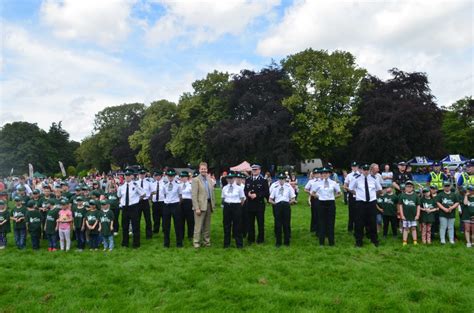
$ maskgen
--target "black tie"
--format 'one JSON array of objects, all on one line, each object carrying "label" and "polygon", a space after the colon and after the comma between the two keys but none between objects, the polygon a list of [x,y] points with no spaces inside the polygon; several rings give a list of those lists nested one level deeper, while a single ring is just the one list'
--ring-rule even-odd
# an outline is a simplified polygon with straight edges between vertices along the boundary
[{"label": "black tie", "polygon": [[125,205],[128,206],[129,206],[129,184],[127,183],[126,193],[125,200]]},{"label": "black tie", "polygon": [[159,200],[159,181],[157,181],[157,185],[156,190],[157,188],[156,199],[157,203]]},{"label": "black tie", "polygon": [[365,176],[365,192],[366,202],[369,202],[370,200],[369,188],[368,183],[368,178],[369,177]]},{"label": "black tie", "polygon": [[141,188],[143,188],[143,178],[141,181]]}]

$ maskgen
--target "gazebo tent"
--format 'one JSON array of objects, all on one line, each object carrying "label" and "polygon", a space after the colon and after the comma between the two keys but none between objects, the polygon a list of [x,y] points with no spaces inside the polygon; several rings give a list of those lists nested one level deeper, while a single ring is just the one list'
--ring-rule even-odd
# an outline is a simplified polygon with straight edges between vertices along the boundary
[{"label": "gazebo tent", "polygon": [[424,156],[417,156],[407,162],[409,164],[412,166],[431,166],[433,162],[434,161]]},{"label": "gazebo tent", "polygon": [[251,171],[251,165],[247,161],[243,161],[243,162],[235,166],[230,168],[231,171],[241,172],[244,171],[246,172]]},{"label": "gazebo tent", "polygon": [[44,178],[46,177],[42,174],[38,172],[35,172],[33,175],[34,178]]},{"label": "gazebo tent", "polygon": [[455,165],[464,164],[469,159],[459,154],[454,154],[456,155],[449,155],[442,159],[441,162],[446,165]]}]

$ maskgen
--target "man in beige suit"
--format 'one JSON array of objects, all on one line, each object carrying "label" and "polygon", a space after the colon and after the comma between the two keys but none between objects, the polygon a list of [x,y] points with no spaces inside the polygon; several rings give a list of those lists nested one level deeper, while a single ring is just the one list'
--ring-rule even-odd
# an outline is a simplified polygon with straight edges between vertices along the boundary
[{"label": "man in beige suit", "polygon": [[192,199],[195,221],[193,244],[194,248],[199,248],[201,245],[201,239],[204,246],[210,246],[210,233],[211,215],[215,207],[214,187],[214,183],[210,176],[208,176],[208,167],[206,162],[200,162],[199,169],[200,174],[192,180]]}]

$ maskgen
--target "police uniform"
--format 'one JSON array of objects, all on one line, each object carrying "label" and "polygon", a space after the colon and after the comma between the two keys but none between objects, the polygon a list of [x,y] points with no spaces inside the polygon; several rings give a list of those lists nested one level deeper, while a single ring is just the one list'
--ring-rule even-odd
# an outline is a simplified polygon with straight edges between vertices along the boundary
[{"label": "police uniform", "polygon": [[[153,189],[149,180],[145,177],[136,180],[137,184],[145,191],[145,196],[140,199],[139,204],[139,219],[141,220],[143,214],[145,221],[146,239],[151,239],[153,234],[149,200],[151,193]],[[144,170],[141,170],[139,174],[143,175],[146,173]]]},{"label": "police uniform", "polygon": [[[233,234],[237,248],[243,248],[243,243],[242,228],[240,224],[242,219],[242,203],[245,198],[244,189],[234,182],[225,184],[222,190],[222,202],[224,206],[223,211],[224,242],[224,248],[228,248],[230,246],[231,238],[231,231]],[[238,176],[232,173],[231,173],[225,177],[227,178],[235,178]]]},{"label": "police uniform", "polygon": [[[379,181],[372,175],[356,174],[349,184],[349,189],[355,193],[356,208],[354,219],[355,217],[355,224],[354,233],[356,242],[356,246],[361,247],[363,242],[364,228],[365,227],[369,234],[371,242],[376,246],[378,246],[377,230],[376,225],[376,200],[377,194],[382,188]],[[368,171],[370,166],[366,164],[361,168]]]},{"label": "police uniform", "polygon": [[[186,225],[187,227],[187,238],[192,240],[194,231],[194,214],[192,202],[192,190],[191,181],[181,182],[181,194],[182,198],[181,205],[181,213],[182,238],[184,238]],[[189,177],[189,173],[186,171],[180,172],[180,177]]]},{"label": "police uniform", "polygon": [[[140,247],[140,228],[139,201],[142,196],[146,196],[146,192],[134,181],[126,182],[118,188],[117,196],[120,198],[120,206],[122,209],[122,246],[127,247],[129,246],[129,233],[127,225],[132,224],[133,238],[133,247],[136,248]],[[132,175],[132,171],[126,171],[124,175],[128,176]]]},{"label": "police uniform", "polygon": [[[348,223],[347,230],[350,232],[354,231],[355,221],[356,201],[354,196],[350,191],[348,194]],[[346,177],[344,181],[344,185],[348,187],[350,184],[356,177],[360,175],[358,171],[351,171]],[[351,166],[354,167],[358,166],[357,162],[352,162]]]},{"label": "police uniform", "polygon": [[271,201],[274,202],[273,211],[274,219],[275,223],[274,227],[276,242],[277,247],[281,246],[282,242],[282,232],[283,234],[283,244],[289,247],[290,241],[290,231],[291,227],[290,216],[290,203],[295,200],[296,195],[293,188],[290,184],[282,181],[287,177],[282,173],[277,176],[279,180],[278,185],[273,186],[270,196]]},{"label": "police uniform", "polygon": [[[437,172],[433,171],[429,173],[429,177],[428,182],[431,186],[436,186],[438,193],[442,192],[443,190],[443,183],[447,180],[448,180],[447,176],[442,172],[441,171]],[[433,213],[435,221],[431,224],[431,239],[435,239],[434,238],[435,233],[438,233],[439,229],[439,210],[438,210]],[[435,162],[434,161],[433,166],[440,166],[443,165],[439,162]]]},{"label": "police uniform", "polygon": [[[255,242],[255,220],[257,221],[258,229],[257,243],[264,243],[264,227],[265,205],[265,199],[268,199],[269,195],[269,188],[267,180],[261,175],[255,176],[252,175],[246,179],[245,187],[246,203],[248,215],[248,222],[247,226],[248,230],[248,242],[251,243]],[[250,192],[256,195],[256,196],[253,200],[249,195]],[[252,168],[261,168],[257,165],[253,165]]]},{"label": "police uniform", "polygon": [[183,247],[182,229],[181,222],[182,221],[180,204],[181,198],[181,184],[177,182],[173,179],[176,174],[175,170],[168,170],[166,173],[169,179],[162,187],[161,192],[164,196],[163,223],[164,243],[164,247],[169,248],[170,244],[170,240],[171,218],[173,218],[176,240],[176,247]]},{"label": "police uniform", "polygon": [[[405,184],[408,181],[413,181],[413,178],[411,173],[407,173],[405,170],[402,174],[402,172],[399,171],[395,173],[393,178],[393,182],[397,183],[400,187],[401,184]],[[406,163],[404,162],[399,162],[398,165],[405,165],[406,167]],[[397,191],[398,195],[400,192],[398,189]]]},{"label": "police uniform", "polygon": [[153,230],[154,233],[158,234],[160,230],[160,226],[162,222],[163,215],[164,201],[164,196],[162,192],[161,194],[161,189],[164,184],[164,181],[162,177],[163,173],[162,171],[156,171],[154,174],[155,179],[152,185],[152,198],[151,196],[152,204]]},{"label": "police uniform", "polygon": [[[310,232],[314,232],[317,236],[319,232],[318,217],[318,199],[310,195],[310,207],[311,211],[310,226]],[[310,190],[315,183],[319,181],[319,178],[313,178],[307,182],[304,189],[310,194]],[[314,170],[313,168],[313,173],[319,173],[319,171],[316,167]]]}]

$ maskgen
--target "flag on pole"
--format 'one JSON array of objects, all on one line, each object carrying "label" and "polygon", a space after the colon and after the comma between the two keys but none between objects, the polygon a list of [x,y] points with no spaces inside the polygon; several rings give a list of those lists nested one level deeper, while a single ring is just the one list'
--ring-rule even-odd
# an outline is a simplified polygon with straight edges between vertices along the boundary
[{"label": "flag on pole", "polygon": [[33,170],[33,166],[30,162],[30,164],[28,164],[29,170],[29,177],[31,178],[33,177],[34,169]]},{"label": "flag on pole", "polygon": [[65,177],[67,176],[66,173],[63,163],[60,161],[59,160],[59,164],[61,171],[62,175]]},{"label": "flag on pole", "polygon": [[15,168],[11,168],[10,175],[11,177],[13,175],[14,169]]}]

